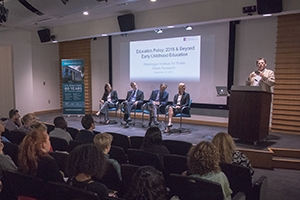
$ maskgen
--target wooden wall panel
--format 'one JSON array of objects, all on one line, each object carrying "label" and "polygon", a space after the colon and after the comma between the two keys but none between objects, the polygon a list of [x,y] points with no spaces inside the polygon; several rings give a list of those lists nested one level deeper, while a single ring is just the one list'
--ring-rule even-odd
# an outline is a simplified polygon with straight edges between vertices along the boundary
[{"label": "wooden wall panel", "polygon": [[[84,61],[84,85],[85,105],[85,113],[87,114],[91,114],[92,112],[92,90],[91,77],[92,79],[91,72],[91,48],[90,39],[83,39],[85,40],[80,40],[64,42],[59,43],[59,56],[60,60],[63,59],[83,59]],[[61,107],[62,109],[62,89],[60,86],[60,102]],[[60,79],[60,84],[61,86],[62,81],[61,78],[61,74],[60,75],[59,73]],[[60,66],[60,73],[61,73],[61,64]]]},{"label": "wooden wall panel", "polygon": [[276,83],[274,89],[273,109],[272,124],[271,131],[285,133],[300,134],[300,33],[300,14],[296,14],[292,15],[278,16],[277,31],[276,58],[276,65],[275,69]]}]

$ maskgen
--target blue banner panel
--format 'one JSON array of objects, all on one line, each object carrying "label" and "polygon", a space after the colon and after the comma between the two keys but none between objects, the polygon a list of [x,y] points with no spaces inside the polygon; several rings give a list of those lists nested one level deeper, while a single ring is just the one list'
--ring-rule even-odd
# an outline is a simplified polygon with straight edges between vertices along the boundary
[{"label": "blue banner panel", "polygon": [[63,105],[63,114],[85,114],[84,86],[83,79],[84,75],[83,71],[84,69],[83,60],[73,60],[70,59],[66,60],[62,60],[62,77],[63,81],[62,85]]}]

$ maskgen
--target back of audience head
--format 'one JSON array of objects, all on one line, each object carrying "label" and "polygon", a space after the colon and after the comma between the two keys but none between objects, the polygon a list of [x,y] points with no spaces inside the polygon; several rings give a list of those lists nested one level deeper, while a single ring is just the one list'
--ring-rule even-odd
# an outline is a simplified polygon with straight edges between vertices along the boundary
[{"label": "back of audience head", "polygon": [[109,154],[108,153],[111,147],[112,139],[113,141],[113,136],[110,134],[106,133],[103,133],[99,134],[95,135],[95,136],[93,140],[94,144],[105,154]]},{"label": "back of audience head", "polygon": [[233,162],[232,161],[232,156],[235,149],[235,144],[231,136],[227,133],[223,132],[219,132],[219,133],[215,135],[212,141],[212,142],[217,148],[219,152],[220,156],[220,162],[229,163]]},{"label": "back of audience head", "polygon": [[75,177],[80,174],[84,174],[88,176],[96,176],[100,179],[104,173],[106,167],[106,163],[103,152],[99,151],[99,149],[93,144],[84,144],[78,146],[70,152],[70,155],[68,159],[67,166],[67,170],[69,175]]},{"label": "back of audience head", "polygon": [[9,118],[13,118],[14,116],[19,114],[19,111],[16,109],[11,109],[9,112]]},{"label": "back of audience head", "polygon": [[145,134],[145,136],[141,147],[144,147],[145,148],[150,146],[154,144],[157,145],[163,144],[162,143],[162,135],[160,129],[157,127],[151,127],[149,128],[148,128]]},{"label": "back of audience head", "polygon": [[35,121],[35,117],[31,114],[29,113],[27,114],[22,117],[22,122],[23,120],[24,125],[27,125],[31,127]]},{"label": "back of audience head", "polygon": [[209,173],[212,172],[216,173],[220,171],[219,162],[219,153],[215,145],[210,142],[204,141],[202,141],[195,146],[191,148],[188,154],[188,166],[191,174],[197,174],[201,175],[201,176]]},{"label": "back of audience head", "polygon": [[87,130],[91,128],[94,124],[94,120],[92,116],[93,115],[87,114],[86,115],[82,117],[81,122],[82,126]]},{"label": "back of audience head", "polygon": [[18,161],[19,170],[26,173],[33,175],[36,175],[38,164],[39,159],[43,157],[49,156],[49,152],[51,148],[49,137],[46,131],[47,129],[45,125],[41,123],[36,122],[35,124],[37,128],[32,129],[34,130],[29,134],[25,136],[25,137],[21,143],[19,148]]},{"label": "back of audience head", "polygon": [[131,188],[125,196],[126,200],[165,200],[167,199],[167,195],[164,177],[163,176],[161,172],[150,166],[144,166],[139,168],[133,177],[132,186]]},{"label": "back of audience head", "polygon": [[54,124],[56,128],[66,129],[67,127],[68,126],[66,121],[63,116],[57,116],[59,117],[55,117],[53,121]]}]

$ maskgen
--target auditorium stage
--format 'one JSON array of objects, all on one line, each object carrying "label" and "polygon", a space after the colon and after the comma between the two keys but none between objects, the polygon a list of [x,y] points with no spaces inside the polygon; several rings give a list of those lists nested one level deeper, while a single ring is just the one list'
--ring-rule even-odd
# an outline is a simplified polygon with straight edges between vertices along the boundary
[{"label": "auditorium stage", "polygon": [[[190,131],[181,133],[177,132],[176,129],[179,128],[179,123],[173,123],[172,130],[170,134],[163,134],[163,139],[176,140],[186,141],[195,144],[199,142],[204,140],[209,141],[219,132],[227,132],[228,118],[222,117],[212,117],[208,116],[192,115],[192,118],[184,118],[183,122],[182,127]],[[259,143],[256,145],[239,141],[235,141],[238,148],[242,148],[260,150],[268,150],[269,147],[276,148],[283,148],[300,149],[300,135],[285,134],[277,133],[272,133],[270,132],[267,138],[266,142]],[[136,119],[136,126],[131,126],[128,128],[124,128],[120,123],[120,118],[115,118],[111,116],[110,119],[119,122],[115,124],[104,125],[100,123],[96,123],[95,131],[106,132],[114,132],[119,133],[130,136],[144,136],[147,127],[142,126],[141,119]],[[53,123],[53,119],[57,116],[63,115],[61,112],[54,112],[56,113],[38,114],[35,115],[40,118],[40,121],[51,123]],[[73,116],[68,117],[64,116],[68,123],[68,126],[80,129],[82,129],[81,122],[81,117]],[[99,118],[94,115],[95,121],[99,122]],[[143,125],[147,125],[148,121],[145,120]],[[160,128],[163,132],[163,125],[159,125]],[[164,117],[161,117],[159,121],[164,120]],[[176,122],[180,118],[174,118]],[[147,119],[148,116],[144,117]]]}]

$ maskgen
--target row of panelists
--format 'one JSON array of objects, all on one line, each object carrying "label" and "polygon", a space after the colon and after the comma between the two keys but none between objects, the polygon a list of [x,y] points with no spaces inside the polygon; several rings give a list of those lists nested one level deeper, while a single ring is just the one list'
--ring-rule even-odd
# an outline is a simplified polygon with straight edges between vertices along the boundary
[{"label": "row of panelists", "polygon": [[[275,76],[273,71],[269,69],[266,69],[267,64],[265,58],[258,58],[256,63],[258,70],[251,72],[246,81],[246,85],[251,86],[259,86],[265,91],[271,92],[271,88],[275,83]],[[158,112],[162,113],[166,113],[165,110],[168,102],[169,94],[166,90],[167,86],[165,83],[161,83],[159,89],[153,90],[150,96],[148,105],[146,109],[150,111],[150,126],[153,120],[155,125],[159,125],[156,118]],[[130,115],[131,110],[142,104],[144,100],[144,92],[138,89],[138,86],[136,82],[131,82],[130,85],[132,90],[128,91],[125,101],[123,102],[124,116],[125,127],[128,127],[128,122],[132,121],[131,120]],[[172,125],[172,116],[180,112],[181,108],[188,105],[190,101],[190,97],[189,93],[185,92],[185,83],[179,83],[178,88],[178,93],[174,95],[172,106],[168,106],[166,110],[168,114],[168,125],[165,132],[169,132]],[[109,122],[109,118],[108,114],[109,108],[115,107],[118,100],[118,95],[116,90],[113,90],[110,84],[106,83],[104,87],[104,93],[100,102],[99,110],[96,115],[104,114],[105,123],[108,124]]]}]

